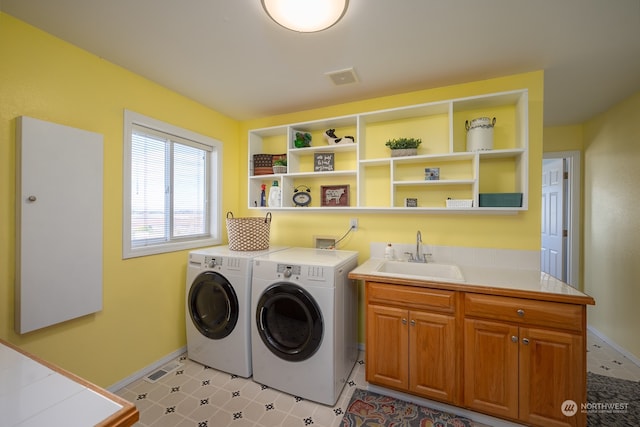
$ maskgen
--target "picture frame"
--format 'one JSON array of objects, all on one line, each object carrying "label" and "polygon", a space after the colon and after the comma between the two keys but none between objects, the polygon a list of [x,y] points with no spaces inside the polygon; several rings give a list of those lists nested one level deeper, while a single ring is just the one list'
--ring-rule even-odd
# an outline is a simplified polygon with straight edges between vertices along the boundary
[{"label": "picture frame", "polygon": [[337,185],[321,186],[320,189],[321,200],[320,201],[322,207],[346,207],[350,206],[350,185]]},{"label": "picture frame", "polygon": [[425,180],[439,180],[440,178],[440,168],[425,168]]},{"label": "picture frame", "polygon": [[418,207],[418,199],[416,198],[406,198],[404,199],[405,203],[405,207]]},{"label": "picture frame", "polygon": [[335,166],[335,154],[332,152],[315,152],[314,155],[314,172],[334,171],[335,169],[334,164]]}]

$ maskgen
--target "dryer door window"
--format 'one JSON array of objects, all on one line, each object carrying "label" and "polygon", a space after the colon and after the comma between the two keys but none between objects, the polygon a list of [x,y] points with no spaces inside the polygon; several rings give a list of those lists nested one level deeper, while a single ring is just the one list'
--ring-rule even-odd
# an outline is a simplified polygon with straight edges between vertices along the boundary
[{"label": "dryer door window", "polygon": [[278,283],[267,288],[260,298],[256,310],[257,329],[263,342],[272,353],[285,360],[292,361],[301,361],[309,358],[317,351],[321,344],[324,328],[320,309],[311,295],[301,287],[288,283]]},{"label": "dryer door window", "polygon": [[188,301],[190,317],[198,330],[205,336],[212,339],[221,339],[227,336],[233,331],[238,319],[239,306],[237,296],[230,282],[223,276],[215,272],[207,271],[198,275],[190,289]]}]

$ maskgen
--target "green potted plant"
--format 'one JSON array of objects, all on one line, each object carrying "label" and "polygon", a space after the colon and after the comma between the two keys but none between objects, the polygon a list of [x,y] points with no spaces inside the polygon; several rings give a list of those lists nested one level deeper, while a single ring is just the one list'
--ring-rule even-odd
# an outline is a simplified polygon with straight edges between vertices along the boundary
[{"label": "green potted plant", "polygon": [[288,172],[287,171],[287,162],[286,158],[284,159],[278,159],[273,162],[273,172],[279,174]]},{"label": "green potted plant", "polygon": [[392,157],[405,156],[413,155],[417,154],[417,149],[422,142],[420,138],[397,138],[391,139],[384,144],[391,149],[391,153]]}]

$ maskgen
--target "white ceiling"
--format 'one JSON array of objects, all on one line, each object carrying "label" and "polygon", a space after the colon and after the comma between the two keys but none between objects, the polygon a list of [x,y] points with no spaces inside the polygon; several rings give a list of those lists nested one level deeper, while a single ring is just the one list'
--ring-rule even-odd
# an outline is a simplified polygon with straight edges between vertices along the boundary
[{"label": "white ceiling", "polygon": [[[352,0],[342,21],[324,32],[305,34],[289,31],[272,22],[263,11],[258,0],[0,0],[0,10],[58,37],[236,119],[243,120],[404,92],[485,79],[541,69],[545,70],[544,118],[546,126],[581,123],[640,90],[640,0]],[[336,87],[324,73],[354,67],[360,83]]]}]

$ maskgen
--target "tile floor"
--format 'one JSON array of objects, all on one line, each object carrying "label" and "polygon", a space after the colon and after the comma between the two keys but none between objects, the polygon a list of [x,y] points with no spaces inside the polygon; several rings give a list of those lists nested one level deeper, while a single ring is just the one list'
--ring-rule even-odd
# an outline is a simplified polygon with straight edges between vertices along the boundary
[{"label": "tile floor", "polygon": [[366,387],[364,367],[364,354],[361,352],[337,403],[334,407],[318,404],[266,387],[247,379],[212,369],[190,360],[183,354],[178,359],[183,366],[154,383],[150,383],[143,379],[134,382],[115,393],[136,404],[140,412],[140,421],[134,426],[173,427],[273,427],[278,426],[287,427],[310,426],[330,427],[339,426],[354,389]]},{"label": "tile floor", "polygon": [[[364,355],[362,352],[335,407],[313,403],[260,385],[252,381],[205,367],[186,358],[186,354],[179,357],[183,366],[154,383],[149,383],[143,379],[135,381],[117,392],[122,397],[135,403],[140,412],[140,420],[135,427],[273,427],[277,426],[286,427],[310,426],[317,427],[335,427],[339,426],[354,389],[366,387],[364,368]],[[588,370],[599,374],[640,381],[640,368],[595,335],[589,332],[587,342]]]},{"label": "tile floor", "polygon": [[597,336],[590,332],[587,333],[587,370],[597,374],[635,381],[640,381],[640,367],[612,347]]}]

